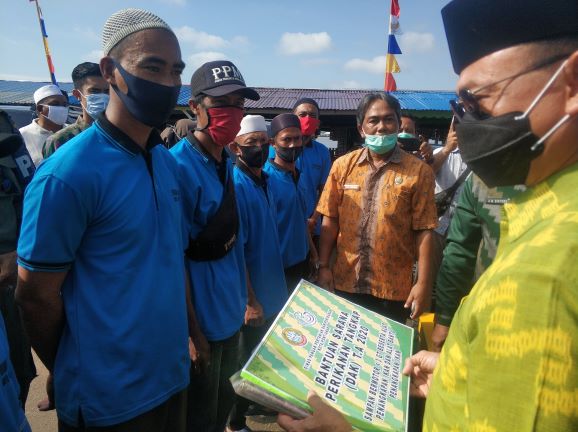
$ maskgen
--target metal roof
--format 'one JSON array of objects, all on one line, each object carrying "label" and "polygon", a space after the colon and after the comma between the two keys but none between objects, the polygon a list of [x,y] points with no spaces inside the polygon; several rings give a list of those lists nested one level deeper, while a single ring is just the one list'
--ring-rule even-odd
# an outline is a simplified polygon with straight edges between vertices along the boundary
[{"label": "metal roof", "polygon": [[[261,97],[258,101],[246,100],[246,107],[250,109],[275,109],[288,110],[292,109],[293,103],[300,98],[307,97],[315,99],[318,103],[321,110],[346,111],[355,111],[359,102],[364,95],[374,90],[356,90],[338,89],[334,90],[314,89],[277,88],[255,87]],[[449,100],[456,98],[454,91],[406,90],[401,90],[392,93],[400,101],[402,109],[406,110],[427,111],[449,111]],[[33,103],[33,92],[41,86],[51,83],[45,82],[13,81],[0,80],[0,104],[27,105]],[[183,85],[177,102],[179,106],[186,106],[191,94],[189,85]],[[77,100],[71,94],[73,87],[72,83],[59,83],[60,88],[69,93],[71,103],[78,104]]]}]

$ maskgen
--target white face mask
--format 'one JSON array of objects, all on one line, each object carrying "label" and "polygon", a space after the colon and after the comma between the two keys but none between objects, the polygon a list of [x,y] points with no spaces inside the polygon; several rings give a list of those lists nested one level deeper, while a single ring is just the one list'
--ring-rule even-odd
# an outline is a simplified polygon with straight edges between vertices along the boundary
[{"label": "white face mask", "polygon": [[44,105],[48,108],[48,115],[42,115],[49,120],[55,124],[59,125],[63,125],[66,121],[68,117],[69,107]]}]

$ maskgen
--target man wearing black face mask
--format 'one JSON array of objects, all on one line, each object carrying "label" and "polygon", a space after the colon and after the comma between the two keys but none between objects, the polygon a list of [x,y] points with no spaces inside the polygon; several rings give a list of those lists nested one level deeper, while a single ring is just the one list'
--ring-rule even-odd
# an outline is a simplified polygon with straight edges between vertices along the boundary
[{"label": "man wearing black face mask", "polygon": [[[107,109],[89,128],[41,164],[26,191],[22,227],[18,247],[19,277],[16,294],[33,348],[54,377],[55,401],[61,431],[107,430],[113,432],[135,431],[184,432],[186,424],[186,397],[190,365],[188,340],[190,332],[196,347],[200,347],[192,318],[192,307],[188,307],[184,268],[181,195],[176,172],[178,167],[153,128],[163,124],[172,110],[181,85],[180,75],[184,67],[177,38],[162,19],[145,10],[125,9],[112,15],[106,22],[103,32],[103,57],[100,62],[102,74],[112,88]],[[192,321],[186,323],[188,310]]]},{"label": "man wearing black face mask", "polygon": [[298,186],[300,171],[294,166],[303,149],[301,126],[298,116],[291,114],[280,114],[271,121],[271,130],[275,152],[275,158],[267,161],[264,170],[271,179],[271,186],[276,203],[278,232],[284,264],[287,286],[289,291],[293,290],[301,278],[307,277],[309,268],[307,260],[308,254],[311,250],[310,262],[318,262],[317,252],[312,244],[311,235],[307,226],[308,213],[302,190]]},{"label": "man wearing black face mask", "polygon": [[205,63],[195,71],[191,80],[192,99],[188,103],[197,118],[197,128],[169,150],[177,162],[179,179],[184,196],[183,206],[189,233],[186,264],[189,270],[192,299],[202,330],[210,345],[209,369],[191,371],[188,429],[192,431],[223,431],[234,400],[234,393],[228,378],[238,370],[239,339],[241,327],[244,323],[248,297],[243,242],[239,240],[244,238],[243,226],[240,224],[235,195],[232,165],[224,148],[235,140],[240,128],[245,97],[256,100],[260,97],[255,90],[246,86],[242,75],[233,63],[224,60]]},{"label": "man wearing black face mask", "polygon": [[463,158],[488,186],[506,186],[522,183],[530,187],[503,207],[499,248],[493,264],[478,281],[455,314],[432,381],[427,379],[436,363],[435,354],[419,352],[405,369],[414,378],[414,387],[428,393],[424,427],[428,430],[472,430],[478,425],[486,430],[578,431],[578,412],[575,408],[578,371],[574,366],[578,358],[577,326],[578,234],[578,2],[549,2],[547,8],[540,0],[454,0],[441,10],[455,71],[460,74],[458,85],[459,102],[454,105],[460,122],[455,126]]},{"label": "man wearing black face mask", "polygon": [[[247,271],[247,282],[251,287],[241,335],[241,365],[248,359],[251,353],[263,337],[278,313],[282,308],[288,297],[283,270],[283,265],[277,229],[277,217],[275,203],[268,176],[262,169],[269,152],[269,141],[265,119],[261,116],[248,115],[243,118],[240,131],[230,149],[238,156],[234,172],[235,188],[240,221],[244,235],[243,241]],[[245,414],[249,404],[247,400],[237,397],[236,403],[230,417],[228,430],[233,431],[242,431],[246,429]]]}]

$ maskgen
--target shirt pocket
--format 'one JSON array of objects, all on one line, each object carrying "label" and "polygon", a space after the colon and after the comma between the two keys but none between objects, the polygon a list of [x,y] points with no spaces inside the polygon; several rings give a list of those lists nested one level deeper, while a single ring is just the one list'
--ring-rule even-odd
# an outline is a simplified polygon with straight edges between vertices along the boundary
[{"label": "shirt pocket", "polygon": [[393,216],[406,218],[411,216],[411,200],[412,194],[411,187],[407,179],[398,176],[394,177],[384,186],[382,194],[382,204],[384,208],[384,212],[386,216]]}]

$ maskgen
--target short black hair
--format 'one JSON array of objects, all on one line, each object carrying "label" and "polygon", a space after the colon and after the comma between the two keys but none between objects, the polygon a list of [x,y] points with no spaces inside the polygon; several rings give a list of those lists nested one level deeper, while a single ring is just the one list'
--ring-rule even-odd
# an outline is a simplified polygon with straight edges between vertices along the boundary
[{"label": "short black hair", "polygon": [[102,74],[100,70],[100,66],[98,64],[90,62],[85,62],[76,66],[73,70],[71,75],[73,83],[75,88],[78,89],[83,85],[86,78],[94,76],[95,77],[102,77]]},{"label": "short black hair", "polygon": [[401,107],[398,99],[390,94],[385,92],[380,91],[366,94],[362,99],[359,104],[357,109],[356,118],[358,125],[362,125],[365,115],[371,104],[377,100],[382,100],[387,103],[390,108],[394,109],[398,122],[401,122]]},{"label": "short black hair", "polygon": [[404,118],[409,118],[413,122],[417,129],[417,121],[416,117],[408,113],[401,112],[401,118],[406,117]]}]

